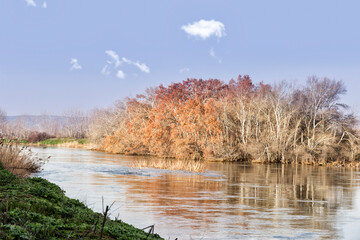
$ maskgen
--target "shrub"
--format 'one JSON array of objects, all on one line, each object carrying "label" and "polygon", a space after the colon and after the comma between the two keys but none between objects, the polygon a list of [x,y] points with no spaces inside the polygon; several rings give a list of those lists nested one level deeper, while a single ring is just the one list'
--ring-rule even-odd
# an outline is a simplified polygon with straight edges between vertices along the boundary
[{"label": "shrub", "polygon": [[51,138],[52,138],[56,137],[45,132],[31,132],[28,137],[27,140],[32,143],[43,141]]}]

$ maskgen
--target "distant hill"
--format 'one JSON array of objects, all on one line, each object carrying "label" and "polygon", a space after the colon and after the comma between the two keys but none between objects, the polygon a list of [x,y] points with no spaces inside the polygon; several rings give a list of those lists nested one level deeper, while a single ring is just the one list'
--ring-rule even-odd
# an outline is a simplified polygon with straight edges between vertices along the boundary
[{"label": "distant hill", "polygon": [[17,115],[15,116],[7,116],[7,119],[10,121],[15,120],[19,118],[36,119],[42,119],[47,118],[58,119],[65,118],[67,117],[56,115]]},{"label": "distant hill", "polygon": [[46,120],[47,121],[53,121],[66,122],[68,118],[68,117],[63,116],[51,115],[20,115],[16,116],[7,116],[7,121],[10,122],[16,121],[18,120],[22,120],[31,124],[32,123],[41,122]]}]

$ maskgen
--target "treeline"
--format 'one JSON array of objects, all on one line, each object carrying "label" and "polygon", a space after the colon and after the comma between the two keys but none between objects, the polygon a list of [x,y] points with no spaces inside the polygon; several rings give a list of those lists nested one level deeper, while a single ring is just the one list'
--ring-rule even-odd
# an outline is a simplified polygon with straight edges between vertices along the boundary
[{"label": "treeline", "polygon": [[90,114],[75,110],[66,112],[60,122],[45,115],[39,123],[30,127],[25,125],[23,119],[19,118],[15,121],[6,121],[5,113],[0,111],[0,135],[11,138],[37,140],[52,137],[88,138],[102,150],[113,153],[141,155],[149,155],[181,159],[206,160],[277,162],[287,163],[296,162],[321,164],[335,162],[354,162],[360,160],[359,134],[357,130],[358,122],[353,114],[349,114],[346,105],[339,103],[340,97],[347,92],[342,82],[324,78],[310,77],[304,86],[294,86],[286,81],[271,85],[261,83],[255,84],[246,74],[226,83],[216,79],[188,79],[180,83],[174,83],[166,87],[161,85],[155,88],[148,88],[144,94],[118,101],[110,108],[93,110]]},{"label": "treeline", "polygon": [[89,114],[77,109],[71,109],[63,113],[63,116],[53,116],[44,114],[38,116],[28,115],[24,115],[11,118],[7,117],[5,111],[0,109],[0,138],[3,138],[15,140],[25,140],[29,142],[37,142],[52,138],[76,138],[78,139],[87,137],[89,124],[90,121]]},{"label": "treeline", "polygon": [[270,85],[262,83],[254,84],[249,76],[244,75],[225,83],[216,79],[203,80],[191,79],[179,83],[147,89],[145,94],[116,103],[113,108],[93,110],[88,132],[91,140],[99,144],[102,150],[114,153],[148,155],[186,159],[196,159],[238,161],[249,160],[253,161],[286,163],[293,162],[313,163],[346,162],[360,160],[359,138],[356,130],[357,122],[355,116],[346,112],[347,106],[338,102],[341,95],[346,93],[343,82],[322,78],[312,77],[308,79],[305,86],[295,87],[286,82]]}]

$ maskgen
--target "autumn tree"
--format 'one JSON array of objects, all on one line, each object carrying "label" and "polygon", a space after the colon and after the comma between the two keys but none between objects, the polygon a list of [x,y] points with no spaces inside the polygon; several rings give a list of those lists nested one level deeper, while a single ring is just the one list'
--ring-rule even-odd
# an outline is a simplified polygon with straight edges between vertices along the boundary
[{"label": "autumn tree", "polygon": [[217,79],[188,79],[181,82],[149,89],[145,93],[132,98],[127,98],[118,107],[94,111],[90,130],[105,151],[129,154],[146,154],[187,159],[246,160],[287,163],[297,161],[310,163],[331,162],[341,158],[347,161],[354,161],[359,159],[358,134],[353,128],[357,124],[354,115],[344,113],[346,105],[339,103],[340,96],[346,92],[343,83],[338,81],[313,77],[308,79],[306,86],[295,87],[287,82],[270,85],[261,82],[256,85],[248,75],[240,76],[225,83]]}]

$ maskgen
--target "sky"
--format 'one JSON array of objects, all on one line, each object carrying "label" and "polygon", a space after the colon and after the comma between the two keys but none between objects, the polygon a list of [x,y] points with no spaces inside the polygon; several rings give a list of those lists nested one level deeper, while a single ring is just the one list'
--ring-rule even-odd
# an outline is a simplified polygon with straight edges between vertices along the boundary
[{"label": "sky", "polygon": [[226,0],[154,0],[108,1],[92,0],[0,0],[0,108],[6,111],[8,115],[33,114],[60,114],[74,107],[86,111],[94,108],[111,106],[114,102],[127,96],[131,97],[144,92],[146,88],[180,81],[190,78],[216,78],[226,81],[244,74],[250,75],[254,82],[274,83],[286,80],[303,84],[308,76],[327,77],[344,82],[349,92],[341,99],[356,111],[360,111],[360,14],[360,1],[308,0],[297,1],[279,0]]}]

